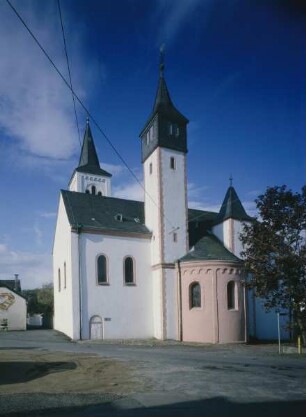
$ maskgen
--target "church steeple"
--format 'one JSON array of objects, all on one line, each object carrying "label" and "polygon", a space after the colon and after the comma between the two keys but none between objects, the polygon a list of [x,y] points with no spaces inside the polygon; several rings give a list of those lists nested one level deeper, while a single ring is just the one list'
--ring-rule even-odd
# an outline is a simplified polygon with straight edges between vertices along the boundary
[{"label": "church steeple", "polygon": [[188,123],[188,119],[177,110],[172,101],[170,95],[165,79],[164,74],[165,65],[164,64],[163,52],[161,52],[161,57],[159,69],[159,81],[152,112],[140,134],[142,141],[142,161],[144,162],[158,146],[161,147],[182,152],[187,153],[186,126]]},{"label": "church steeple", "polygon": [[73,173],[69,185],[69,190],[71,191],[82,192],[106,196],[111,196],[111,180],[112,175],[106,171],[100,168],[99,160],[95,146],[89,122],[89,119],[87,119],[83,142],[80,156],[78,166]]},{"label": "church steeple", "polygon": [[220,223],[226,220],[231,218],[236,220],[245,221],[245,220],[250,221],[251,217],[247,215],[247,214],[232,184],[232,178],[230,178],[230,186],[227,191],[219,213],[217,217],[216,223]]},{"label": "church steeple", "polygon": [[75,170],[79,172],[84,172],[98,175],[102,175],[111,177],[111,174],[101,169],[94,142],[89,122],[89,119],[87,119],[82,148],[78,166]]}]

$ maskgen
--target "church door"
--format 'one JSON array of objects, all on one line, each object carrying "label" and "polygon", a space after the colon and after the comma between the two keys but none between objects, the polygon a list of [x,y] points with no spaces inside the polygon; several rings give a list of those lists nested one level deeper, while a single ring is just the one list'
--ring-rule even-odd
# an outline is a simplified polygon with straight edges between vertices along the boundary
[{"label": "church door", "polygon": [[103,339],[103,323],[101,317],[96,315],[96,316],[91,317],[90,322],[90,339]]}]

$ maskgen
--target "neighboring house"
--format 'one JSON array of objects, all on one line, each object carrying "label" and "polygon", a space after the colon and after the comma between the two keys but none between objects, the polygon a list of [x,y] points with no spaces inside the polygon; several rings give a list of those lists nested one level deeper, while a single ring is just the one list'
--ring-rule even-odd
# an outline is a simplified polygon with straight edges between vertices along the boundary
[{"label": "neighboring house", "polygon": [[144,203],[111,197],[111,174],[101,169],[89,123],[87,122],[79,163],[72,175],[68,190],[61,190],[58,211],[53,252],[54,282],[54,328],[66,334],[73,339],[118,338],[154,338],[214,343],[243,342],[247,337],[246,308],[245,291],[241,284],[243,276],[243,264],[239,256],[241,248],[239,237],[243,222],[251,221],[231,184],[228,190],[219,213],[187,208],[187,176],[186,165],[188,120],[175,108],[168,91],[161,66],[158,88],[152,112],[141,132],[142,159],[145,191]]},{"label": "neighboring house", "polygon": [[26,323],[27,309],[26,302],[25,298],[7,286],[0,284],[0,330],[26,330]]},{"label": "neighboring house", "polygon": [[19,293],[21,292],[21,286],[20,279],[16,278],[15,279],[1,280],[0,281],[0,286],[2,285],[7,287]]}]

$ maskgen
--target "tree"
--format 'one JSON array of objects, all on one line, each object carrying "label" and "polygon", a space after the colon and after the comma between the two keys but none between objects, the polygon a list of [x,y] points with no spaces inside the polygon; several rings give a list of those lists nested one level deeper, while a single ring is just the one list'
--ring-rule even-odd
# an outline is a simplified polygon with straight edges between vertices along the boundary
[{"label": "tree", "polygon": [[268,187],[265,194],[261,195],[255,200],[259,215],[251,224],[245,224],[241,236],[244,247],[243,255],[246,271],[250,273],[246,285],[255,290],[255,295],[264,299],[266,309],[276,308],[281,309],[286,308],[290,310],[295,318],[305,342],[306,322],[306,186],[302,187],[302,193],[294,193],[284,185],[282,186]]},{"label": "tree", "polygon": [[43,314],[46,316],[53,316],[53,284],[43,284],[42,288],[38,288],[30,290],[23,290],[22,293],[27,300],[27,309],[29,314],[36,314],[34,313]]}]

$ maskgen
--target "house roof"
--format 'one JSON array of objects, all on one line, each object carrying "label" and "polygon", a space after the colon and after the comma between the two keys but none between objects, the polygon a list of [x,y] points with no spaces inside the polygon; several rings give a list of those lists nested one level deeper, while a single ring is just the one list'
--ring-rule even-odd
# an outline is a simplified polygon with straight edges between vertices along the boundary
[{"label": "house roof", "polygon": [[83,142],[81,153],[78,166],[75,171],[79,172],[83,172],[96,175],[100,175],[108,177],[111,177],[112,175],[106,171],[100,168],[99,160],[97,154],[89,122],[89,120],[87,120],[85,132]]},{"label": "house roof", "polygon": [[237,262],[241,262],[241,260],[224,247],[223,243],[215,236],[211,232],[207,231],[204,235],[187,254],[180,259],[181,262],[193,261],[194,260],[221,261]]},{"label": "house roof", "polygon": [[0,286],[4,286],[14,291],[20,292],[21,290],[20,278],[19,280],[18,278],[17,281],[14,279],[6,280],[0,280]]},{"label": "house roof", "polygon": [[227,191],[219,213],[215,220],[216,220],[215,224],[218,224],[230,218],[242,221],[253,221],[252,217],[248,216],[233,186],[230,186]]},{"label": "house roof", "polygon": [[13,292],[13,293],[26,300],[26,297],[24,296],[19,292],[18,292],[9,286],[1,283],[5,280],[2,280],[0,283],[0,288],[5,288]]},{"label": "house roof", "polygon": [[122,199],[69,191],[61,190],[61,194],[64,202],[70,225],[74,227],[81,227],[101,231],[113,231],[129,233],[134,233],[151,235],[151,233],[144,224],[144,203],[136,201]]}]

